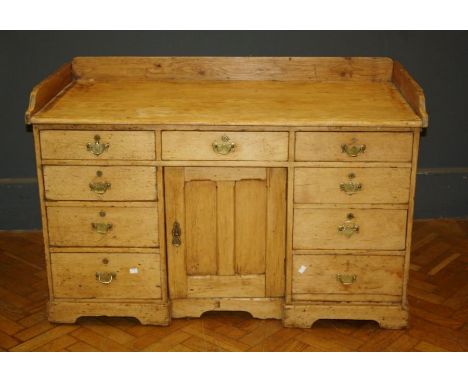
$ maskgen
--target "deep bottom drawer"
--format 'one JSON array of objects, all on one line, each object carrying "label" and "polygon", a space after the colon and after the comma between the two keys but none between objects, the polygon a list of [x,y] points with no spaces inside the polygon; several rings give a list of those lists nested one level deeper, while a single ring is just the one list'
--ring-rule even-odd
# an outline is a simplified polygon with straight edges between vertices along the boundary
[{"label": "deep bottom drawer", "polygon": [[292,288],[294,300],[335,301],[401,301],[403,278],[404,256],[396,255],[381,256],[377,255],[294,255],[293,262],[293,283]]},{"label": "deep bottom drawer", "polygon": [[56,298],[74,298],[91,299],[95,298],[116,299],[161,299],[161,289],[160,260],[159,253],[117,253],[113,254],[103,253],[52,253],[51,262],[54,296]]}]

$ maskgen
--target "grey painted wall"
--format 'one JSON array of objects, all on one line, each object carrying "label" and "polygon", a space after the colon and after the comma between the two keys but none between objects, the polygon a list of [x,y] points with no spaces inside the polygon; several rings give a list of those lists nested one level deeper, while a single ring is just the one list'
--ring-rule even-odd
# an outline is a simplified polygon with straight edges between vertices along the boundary
[{"label": "grey painted wall", "polygon": [[75,56],[99,55],[139,55],[298,56],[386,56],[399,60],[409,71],[425,90],[430,124],[426,136],[422,137],[415,213],[417,218],[440,217],[468,217],[468,104],[466,93],[468,86],[468,32],[422,31],[405,31],[259,31],[103,31],[0,31],[0,100],[1,110],[0,145],[0,229],[27,229],[40,228],[39,208],[36,183],[32,134],[24,129],[24,113],[32,87],[61,65]]}]

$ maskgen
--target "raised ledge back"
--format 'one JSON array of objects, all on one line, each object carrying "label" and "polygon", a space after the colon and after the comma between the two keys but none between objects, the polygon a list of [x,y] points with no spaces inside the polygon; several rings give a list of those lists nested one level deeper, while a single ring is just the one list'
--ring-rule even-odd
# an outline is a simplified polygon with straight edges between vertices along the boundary
[{"label": "raised ledge back", "polygon": [[200,81],[204,80],[219,81],[239,80],[276,81],[323,81],[392,82],[397,87],[414,111],[422,119],[422,127],[428,127],[428,116],[426,110],[424,93],[421,88],[400,63],[385,57],[75,57],[72,62],[64,65],[36,86],[31,92],[29,105],[25,115],[25,124],[31,124],[31,117],[76,81],[88,81],[120,79],[174,81]]},{"label": "raised ledge back", "polygon": [[394,60],[384,57],[75,57],[72,62],[74,76],[80,80],[87,81],[111,80],[116,78],[140,80],[183,81],[242,81],[246,80],[269,81],[359,81],[366,82],[391,81]]}]

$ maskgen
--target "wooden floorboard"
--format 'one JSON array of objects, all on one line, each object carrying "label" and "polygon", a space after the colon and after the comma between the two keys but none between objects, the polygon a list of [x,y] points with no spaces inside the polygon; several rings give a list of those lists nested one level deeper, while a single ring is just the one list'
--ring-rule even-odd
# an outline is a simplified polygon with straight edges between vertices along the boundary
[{"label": "wooden floorboard", "polygon": [[9,351],[361,351],[468,351],[468,221],[458,220],[427,220],[414,222],[413,247],[408,294],[410,306],[410,327],[405,330],[382,330],[375,322],[338,320],[321,320],[310,329],[283,328],[279,320],[257,320],[242,312],[209,312],[199,319],[174,319],[170,327],[141,326],[134,318],[80,318],[75,325],[61,325],[48,322],[46,316],[47,284],[41,236],[41,232],[0,232],[0,350]]}]

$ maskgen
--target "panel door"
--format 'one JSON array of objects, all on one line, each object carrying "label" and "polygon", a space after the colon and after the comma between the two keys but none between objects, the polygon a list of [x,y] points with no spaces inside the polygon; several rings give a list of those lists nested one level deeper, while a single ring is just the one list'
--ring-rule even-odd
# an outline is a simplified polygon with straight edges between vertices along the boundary
[{"label": "panel door", "polygon": [[167,249],[168,258],[169,290],[171,298],[279,297],[284,295],[284,272],[286,213],[286,168],[172,167],[164,169],[165,183]]}]

